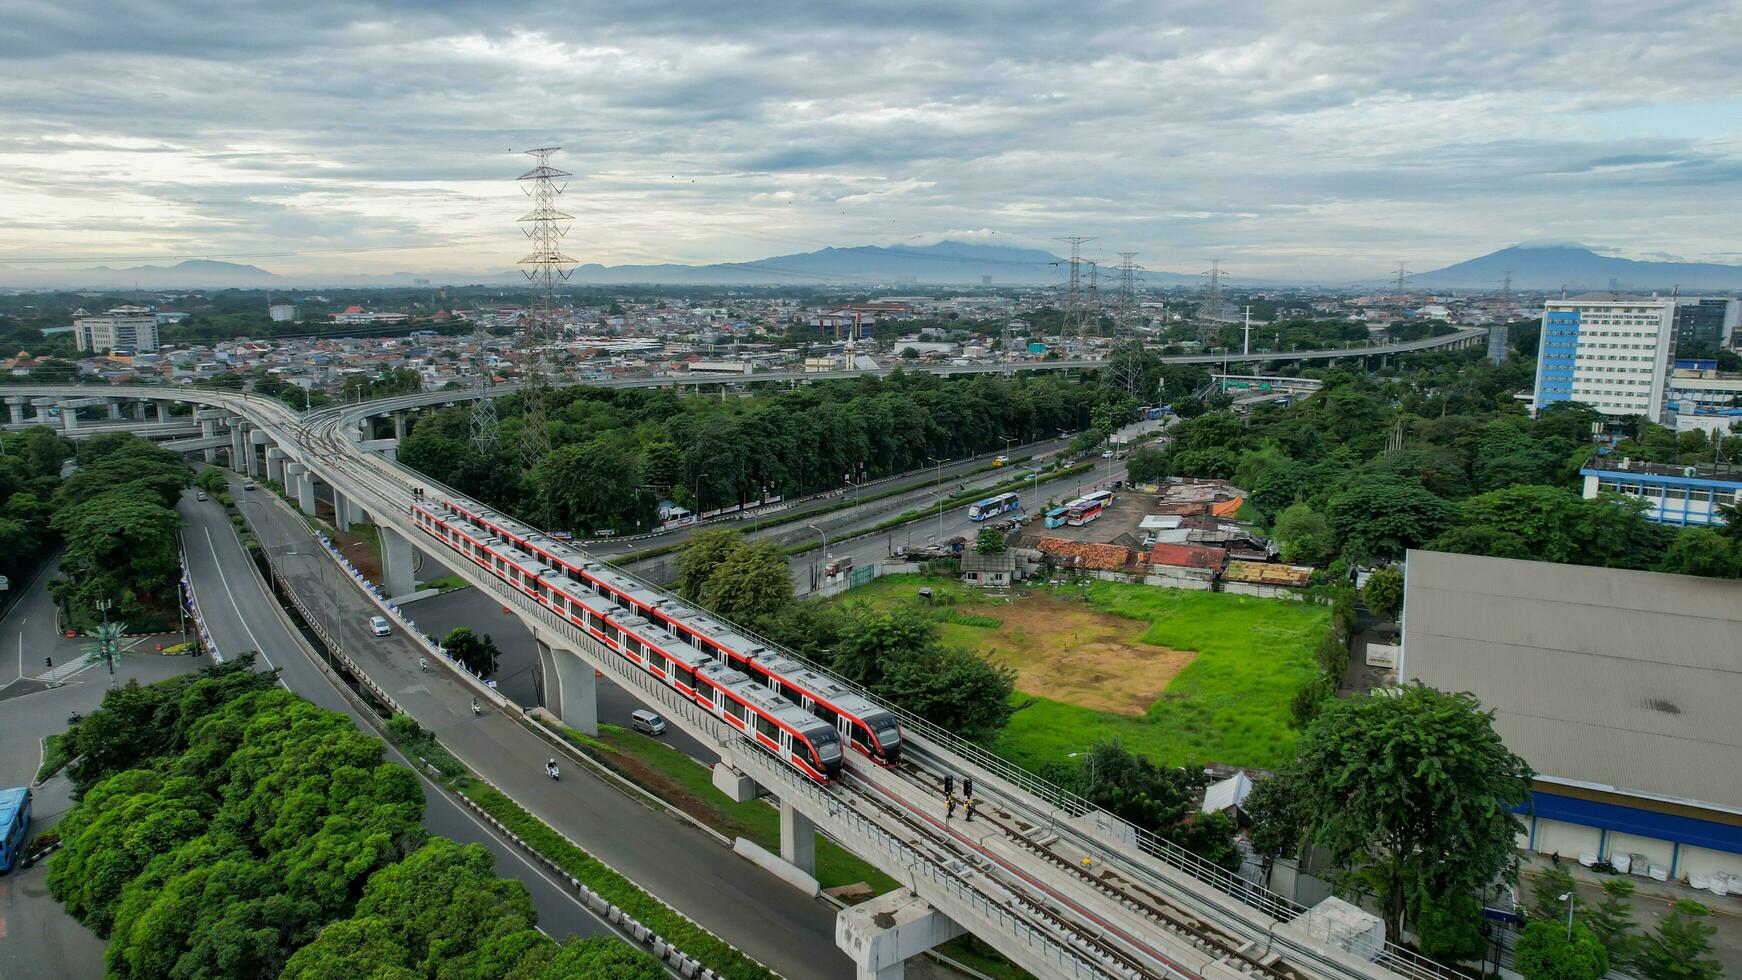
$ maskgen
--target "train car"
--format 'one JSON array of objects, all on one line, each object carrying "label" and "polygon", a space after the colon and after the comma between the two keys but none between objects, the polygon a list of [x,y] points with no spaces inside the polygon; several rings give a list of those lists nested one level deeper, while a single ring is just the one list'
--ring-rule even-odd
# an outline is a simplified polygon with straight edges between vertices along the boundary
[{"label": "train car", "polygon": [[[500,520],[485,527],[452,514],[451,506],[412,505],[413,522],[426,534],[570,621],[635,668],[642,670],[745,733],[759,746],[814,780],[825,783],[838,777],[843,768],[842,733],[830,722],[785,699],[752,676],[730,668],[717,653],[685,642],[668,624],[639,614],[643,602],[657,610],[665,600],[648,590],[633,598],[629,589],[614,590],[599,579],[588,585],[578,568],[558,566],[556,556],[534,550],[539,542]],[[631,584],[623,576],[618,585]]]},{"label": "train car", "polygon": [[[714,620],[648,588],[623,573],[542,536],[533,529],[488,510],[473,510],[439,500],[436,505],[446,516],[479,532],[533,551],[579,587],[661,625],[670,635],[682,637],[725,658],[730,665],[766,682],[782,680],[757,659],[767,649]],[[834,704],[836,695],[792,681],[774,689],[810,691],[802,695],[784,694],[795,704],[806,698],[827,708],[836,718],[844,718],[852,733],[846,740],[879,765],[895,766],[900,760],[900,730],[894,714],[854,694],[852,704]],[[850,689],[835,688],[851,695]]]}]

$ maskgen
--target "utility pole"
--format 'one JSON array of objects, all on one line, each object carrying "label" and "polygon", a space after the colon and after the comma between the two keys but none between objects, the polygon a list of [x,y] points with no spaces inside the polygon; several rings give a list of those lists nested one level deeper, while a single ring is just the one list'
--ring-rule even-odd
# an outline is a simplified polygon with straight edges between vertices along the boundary
[{"label": "utility pole", "polygon": [[1250,355],[1250,343],[1252,326],[1251,317],[1252,306],[1247,305],[1244,310],[1243,343],[1243,355]]}]

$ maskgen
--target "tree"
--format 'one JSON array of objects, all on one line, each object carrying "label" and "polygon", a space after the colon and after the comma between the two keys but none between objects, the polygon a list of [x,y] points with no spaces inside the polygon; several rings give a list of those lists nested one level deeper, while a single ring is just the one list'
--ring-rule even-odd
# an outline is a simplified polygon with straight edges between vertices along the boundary
[{"label": "tree", "polygon": [[829,656],[834,669],[878,695],[896,701],[906,709],[965,738],[986,742],[1002,730],[1011,715],[1015,673],[1007,666],[967,651],[940,645],[935,625],[927,620],[865,610],[839,626],[837,643]]},{"label": "tree", "polygon": [[1171,464],[1181,475],[1203,479],[1227,480],[1233,478],[1240,459],[1232,450],[1222,448],[1197,449],[1175,453]]},{"label": "tree", "polygon": [[539,459],[531,477],[545,512],[552,521],[569,528],[613,527],[621,523],[644,523],[651,519],[647,494],[640,492],[635,457],[628,451],[599,437],[587,443],[558,446]]},{"label": "tree", "polygon": [[1305,835],[1305,816],[1300,812],[1298,799],[1293,790],[1293,778],[1278,774],[1270,778],[1256,781],[1242,808],[1250,822],[1249,840],[1254,852],[1262,858],[1267,869],[1278,858],[1293,858],[1299,854]]},{"label": "tree", "polygon": [[1349,486],[1332,496],[1327,507],[1327,519],[1341,551],[1354,551],[1379,560],[1400,558],[1406,550],[1431,539],[1451,523],[1453,512],[1451,505],[1417,485],[1390,478],[1370,478]]},{"label": "tree", "polygon": [[1416,926],[1421,952],[1432,959],[1454,962],[1472,959],[1484,953],[1486,943],[1481,931],[1482,919],[1480,904],[1474,896],[1461,894],[1425,901],[1416,914]]},{"label": "tree", "polygon": [[1492,719],[1469,693],[1444,693],[1415,683],[1392,695],[1325,700],[1301,738],[1296,764],[1287,771],[1289,786],[1314,842],[1330,851],[1336,867],[1330,878],[1341,894],[1373,894],[1391,934],[1401,934],[1405,910],[1442,895],[1477,892],[1497,876],[1516,877],[1515,841],[1520,821],[1509,809],[1526,801],[1533,773],[1524,761],[1506,748],[1493,728]]},{"label": "tree", "polygon": [[1732,578],[1742,575],[1742,556],[1731,539],[1713,528],[1683,528],[1675,537],[1653,570],[1670,573]]},{"label": "tree", "polygon": [[727,620],[745,624],[753,624],[776,613],[792,600],[795,591],[787,553],[776,541],[764,540],[740,544],[731,550],[708,576],[704,599],[709,607]]},{"label": "tree", "polygon": [[1597,980],[1609,970],[1609,957],[1600,943],[1581,925],[1575,925],[1570,942],[1565,924],[1551,921],[1534,921],[1525,926],[1517,942],[1515,953],[1515,967],[1526,980]]},{"label": "tree", "polygon": [[1332,555],[1334,546],[1333,536],[1324,516],[1303,502],[1297,501],[1278,514],[1271,532],[1281,547],[1284,561],[1316,564],[1323,562]]},{"label": "tree", "polygon": [[[1568,901],[1572,901],[1575,911],[1583,904],[1577,895],[1574,878],[1566,868],[1556,862],[1537,875],[1531,886],[1531,914],[1533,918],[1549,921],[1566,918],[1568,914]],[[1571,895],[1570,899],[1561,899],[1562,895]]]},{"label": "tree", "polygon": [[121,646],[121,642],[126,634],[126,624],[119,622],[108,622],[96,626],[91,632],[92,640],[84,645],[83,650],[86,663],[105,665],[112,679],[115,674],[115,664],[125,653]]},{"label": "tree", "polygon": [[1394,565],[1376,570],[1370,575],[1362,593],[1362,597],[1369,609],[1375,613],[1388,619],[1395,619],[1400,611],[1403,602],[1404,584],[1404,573]]},{"label": "tree", "polygon": [[975,546],[977,553],[984,555],[1004,553],[1007,549],[1005,534],[993,527],[982,527],[977,534]]},{"label": "tree", "polygon": [[1129,482],[1136,484],[1158,483],[1166,478],[1169,472],[1168,460],[1166,454],[1160,450],[1152,447],[1145,447],[1135,450],[1126,461]]},{"label": "tree", "polygon": [[462,664],[479,677],[487,677],[496,671],[500,652],[490,635],[480,636],[468,627],[455,627],[443,639],[441,645],[453,659]]},{"label": "tree", "polygon": [[1715,980],[1723,975],[1722,964],[1709,956],[1711,949],[1710,938],[1717,930],[1703,920],[1711,913],[1706,906],[1692,900],[1677,899],[1659,923],[1656,931],[1643,938],[1635,964],[1641,975],[1648,980]]},{"label": "tree", "polygon": [[1633,959],[1639,939],[1631,905],[1631,898],[1635,888],[1634,884],[1624,878],[1607,878],[1602,883],[1604,895],[1596,907],[1586,912],[1582,921],[1605,948],[1613,963],[1626,963]]},{"label": "tree", "polygon": [[1460,526],[1447,531],[1432,539],[1424,547],[1428,550],[1459,554],[1528,560],[1535,557],[1534,550],[1525,539],[1516,534],[1496,528]]},{"label": "tree", "polygon": [[1116,739],[1099,739],[1072,765],[1055,767],[1048,775],[1103,810],[1143,829],[1171,839],[1215,863],[1231,868],[1239,866],[1239,853],[1233,843],[1234,827],[1224,814],[1201,814],[1194,803],[1208,781],[1201,766],[1160,767],[1145,756],[1127,751]]},{"label": "tree", "polygon": [[679,593],[686,599],[699,602],[703,600],[707,583],[714,571],[743,541],[742,535],[736,531],[720,529],[695,532],[677,559]]}]

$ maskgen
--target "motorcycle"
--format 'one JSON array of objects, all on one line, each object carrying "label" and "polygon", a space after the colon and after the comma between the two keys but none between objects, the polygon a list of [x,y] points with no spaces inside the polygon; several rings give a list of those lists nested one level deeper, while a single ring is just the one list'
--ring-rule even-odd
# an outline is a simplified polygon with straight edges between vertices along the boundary
[{"label": "motorcycle", "polygon": [[481,715],[481,708],[475,697],[471,702],[471,710],[475,717]]},{"label": "motorcycle", "polygon": [[546,767],[547,775],[553,780],[559,780],[559,770],[556,764],[552,763],[548,763]]}]

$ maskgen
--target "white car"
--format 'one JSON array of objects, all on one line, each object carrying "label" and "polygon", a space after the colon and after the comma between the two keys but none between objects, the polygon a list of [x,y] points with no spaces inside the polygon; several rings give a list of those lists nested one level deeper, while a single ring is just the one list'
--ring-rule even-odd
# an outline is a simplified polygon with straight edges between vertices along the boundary
[{"label": "white car", "polygon": [[1115,452],[1112,450],[1106,450],[1101,454],[1103,459],[1111,459],[1115,456]]},{"label": "white car", "polygon": [[372,616],[369,621],[369,625],[372,632],[376,636],[389,636],[392,632],[391,626],[385,618],[380,616]]}]

